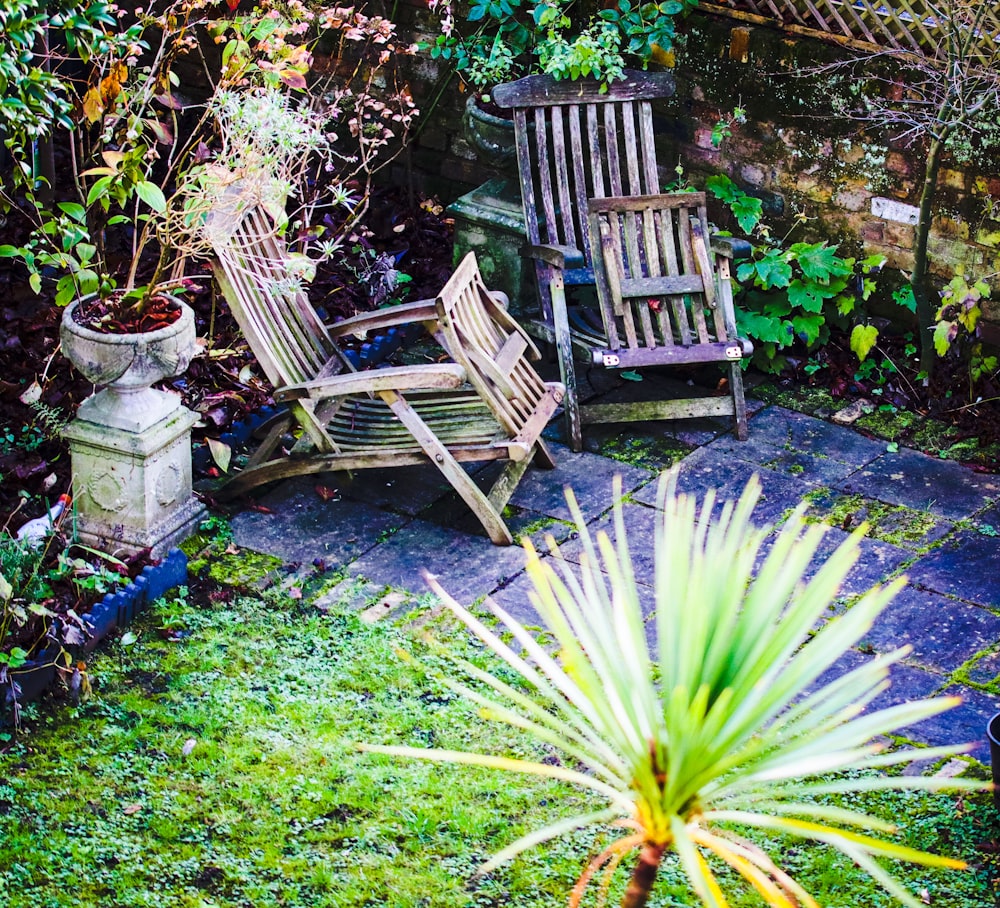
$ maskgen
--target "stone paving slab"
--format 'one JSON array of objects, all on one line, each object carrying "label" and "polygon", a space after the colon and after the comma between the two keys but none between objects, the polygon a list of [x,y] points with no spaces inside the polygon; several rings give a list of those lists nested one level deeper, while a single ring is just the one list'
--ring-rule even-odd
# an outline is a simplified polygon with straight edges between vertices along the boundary
[{"label": "stone paving slab", "polygon": [[585,520],[589,521],[608,510],[613,504],[613,476],[620,475],[622,479],[623,494],[628,494],[653,480],[655,473],[587,452],[574,453],[562,445],[552,444],[552,450],[557,465],[555,471],[528,470],[511,499],[511,503],[561,520],[572,520],[565,496],[565,487],[572,488]]},{"label": "stone paving slab", "polygon": [[941,692],[945,695],[959,697],[961,701],[958,706],[921,722],[909,729],[908,733],[915,742],[931,746],[971,743],[972,747],[968,755],[986,764],[990,763],[990,752],[985,730],[988,719],[1000,709],[1000,698],[965,686],[952,685]]},{"label": "stone paving slab", "polygon": [[768,406],[758,413],[750,420],[748,441],[740,442],[732,438],[721,438],[712,445],[743,459],[763,464],[775,460],[802,467],[807,477],[824,481],[823,475],[847,474],[880,456],[885,450],[885,443],[869,439],[820,419],[778,406]]},{"label": "stone paving slab", "polygon": [[[914,553],[886,543],[866,538],[859,542],[859,557],[841,585],[839,596],[841,600],[856,597],[896,575],[902,567],[912,560]],[[850,537],[849,533],[836,528],[826,527],[825,534],[818,547],[812,563],[803,575],[805,580],[811,579],[838,547]],[[767,540],[762,548],[762,558],[770,551],[772,540]]]},{"label": "stone paving slab", "polygon": [[875,625],[866,635],[861,645],[873,647],[877,652],[887,652],[903,645],[911,645],[913,650],[908,660],[941,672],[953,672],[980,652],[1000,641],[1000,618],[987,610],[908,585],[893,600],[882,613]]},{"label": "stone paving slab", "polygon": [[976,529],[956,531],[941,546],[920,559],[908,572],[912,581],[935,591],[992,608],[1000,608],[1000,537],[984,535]]},{"label": "stone paving slab", "polygon": [[1000,677],[1000,650],[982,655],[967,668],[968,676],[973,683],[985,685],[997,681]]},{"label": "stone paving slab", "polygon": [[932,457],[911,449],[905,448],[893,453],[886,452],[844,480],[838,487],[845,492],[856,492],[881,501],[930,512],[953,521],[967,518],[1000,497],[1000,475],[978,474],[955,462]]},{"label": "stone paving slab", "polygon": [[[654,586],[655,570],[655,527],[658,519],[662,519],[662,513],[651,507],[641,504],[628,503],[623,506],[627,539],[637,582],[649,586]],[[606,532],[611,540],[617,543],[613,514],[608,513],[588,526],[593,539],[600,530]],[[578,563],[584,550],[583,545],[579,538],[574,538],[561,545],[560,549],[565,559]]]},{"label": "stone paving slab", "polygon": [[954,523],[926,512],[875,500],[859,494],[848,495],[835,489],[827,489],[811,496],[808,515],[836,528],[839,522],[844,529],[854,528],[865,522],[869,522],[873,534],[893,537],[893,545],[919,553],[954,530]]},{"label": "stone paving slab", "polygon": [[268,508],[268,512],[245,511],[235,515],[231,521],[235,544],[281,558],[287,562],[311,563],[315,558],[322,558],[330,564],[346,564],[377,545],[381,536],[395,531],[406,521],[405,517],[358,502],[343,499],[324,501],[314,492],[312,485],[299,481],[282,485],[260,500],[260,504]]},{"label": "stone paving slab", "polygon": [[413,520],[384,540],[380,545],[349,565],[350,574],[363,577],[372,582],[420,594],[430,592],[423,575],[425,570],[435,575],[449,594],[464,604],[469,604],[489,593],[523,571],[526,555],[518,546],[497,547],[488,540],[420,520]]},{"label": "stone paving slab", "polygon": [[[754,511],[754,519],[759,525],[779,523],[796,504],[809,492],[811,487],[800,479],[736,458],[711,444],[695,451],[680,463],[677,486],[678,492],[694,495],[701,501],[709,489],[715,489],[718,502],[739,498],[751,476],[756,474],[761,481],[762,495]],[[634,493],[633,499],[642,503],[655,506],[657,501],[657,483],[651,482]]]},{"label": "stone paving slab", "polygon": [[[377,507],[394,511],[410,516],[415,516],[447,495],[453,488],[438,469],[430,463],[421,465],[412,465],[390,469],[359,470],[350,474],[346,473],[328,474],[329,483],[345,497]],[[469,464],[469,471],[473,472],[480,464]]]}]

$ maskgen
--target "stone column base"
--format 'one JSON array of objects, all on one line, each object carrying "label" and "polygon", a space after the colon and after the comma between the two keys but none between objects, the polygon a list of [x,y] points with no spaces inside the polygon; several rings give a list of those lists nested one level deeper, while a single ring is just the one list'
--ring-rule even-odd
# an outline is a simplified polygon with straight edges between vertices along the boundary
[{"label": "stone column base", "polygon": [[517,318],[537,312],[537,297],[532,263],[521,256],[520,251],[526,240],[524,221],[518,184],[498,177],[457,199],[446,211],[455,221],[454,244],[454,260],[457,264],[470,250],[475,251],[481,272],[489,289],[503,291],[510,298],[509,311]]},{"label": "stone column base", "polygon": [[177,398],[164,392],[151,392],[160,395],[160,419],[138,432],[118,425],[101,424],[101,408],[81,406],[79,415],[65,430],[72,457],[73,492],[76,534],[83,543],[117,556],[151,549],[153,558],[159,558],[193,531],[207,511],[202,503],[192,495],[190,430],[198,417],[180,404]]}]

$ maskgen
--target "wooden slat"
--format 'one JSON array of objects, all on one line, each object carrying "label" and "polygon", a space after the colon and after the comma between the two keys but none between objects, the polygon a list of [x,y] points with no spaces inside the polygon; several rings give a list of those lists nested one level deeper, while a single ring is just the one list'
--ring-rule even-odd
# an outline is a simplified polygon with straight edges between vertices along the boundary
[{"label": "wooden slat", "polygon": [[[515,82],[495,86],[491,93],[492,100],[501,107],[524,108],[578,104],[590,90],[587,80],[556,80],[544,75],[523,77]],[[663,72],[627,71],[624,79],[617,79],[609,83],[601,96],[607,101],[667,98],[674,94],[675,82],[671,74]]]},{"label": "wooden slat", "polygon": [[554,200],[554,189],[552,183],[552,165],[550,161],[548,119],[544,110],[540,109],[535,112],[535,131],[540,193],[545,230],[541,240],[546,243],[562,244],[559,232]]},{"label": "wooden slat", "polygon": [[572,156],[572,148],[567,146],[563,120],[563,112],[561,108],[553,108],[551,112],[552,150],[556,192],[558,199],[561,229],[559,242],[572,247],[579,248],[578,239],[574,221],[575,206],[572,199],[569,178],[572,169],[567,158]]},{"label": "wooden slat", "polygon": [[573,179],[573,193],[574,199],[572,207],[573,217],[577,219],[579,234],[577,248],[584,252],[585,259],[589,262],[589,231],[587,218],[581,214],[585,212],[588,197],[586,165],[584,156],[575,151],[584,147],[580,105],[571,105],[566,108],[566,113],[569,124],[569,143],[566,150],[571,160]]}]

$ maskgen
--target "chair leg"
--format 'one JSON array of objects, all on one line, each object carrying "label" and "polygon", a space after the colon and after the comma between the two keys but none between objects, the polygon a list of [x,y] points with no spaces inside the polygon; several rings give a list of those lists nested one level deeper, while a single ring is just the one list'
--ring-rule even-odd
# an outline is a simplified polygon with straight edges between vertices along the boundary
[{"label": "chair leg", "polygon": [[553,317],[553,325],[561,380],[565,388],[563,403],[567,442],[572,451],[577,452],[582,451],[582,434],[580,413],[573,355],[572,339],[569,326],[564,282],[561,272],[554,272],[550,280],[550,289]]},{"label": "chair leg", "polygon": [[378,393],[413,436],[420,446],[478,518],[492,541],[498,545],[511,545],[513,537],[503,521],[499,511],[465,471],[443,444],[403,397],[394,391],[383,391]]},{"label": "chair leg", "polygon": [[264,438],[253,452],[244,469],[251,469],[262,463],[266,462],[282,438],[292,427],[294,421],[286,415],[273,420]]},{"label": "chair leg", "polygon": [[734,408],[734,426],[737,439],[745,442],[748,438],[748,426],[741,365],[738,361],[730,364],[730,390],[733,398]]},{"label": "chair leg", "polygon": [[546,443],[540,437],[536,439],[534,451],[532,457],[532,461],[535,466],[541,469],[554,469],[556,466],[556,461]]}]

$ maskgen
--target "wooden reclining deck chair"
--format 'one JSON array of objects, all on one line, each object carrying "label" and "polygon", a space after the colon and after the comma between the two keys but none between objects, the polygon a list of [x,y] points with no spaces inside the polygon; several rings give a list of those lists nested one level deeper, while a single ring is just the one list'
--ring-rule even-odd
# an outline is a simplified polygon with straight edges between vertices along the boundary
[{"label": "wooden reclining deck chair", "polygon": [[[485,286],[473,253],[463,260],[436,299],[389,308],[326,327],[300,288],[285,275],[286,251],[263,207],[252,204],[214,219],[207,229],[215,252],[215,274],[247,341],[275,390],[274,400],[288,404],[287,416],[277,421],[245,467],[219,490],[224,497],[232,497],[262,483],[315,472],[395,467],[426,462],[434,463],[476,515],[494,544],[505,545],[513,540],[500,514],[530,462],[549,468],[555,463],[539,435],[562,399],[562,385],[543,382],[527,358],[540,356],[529,338]],[[454,362],[354,372],[335,341],[357,331],[422,320],[442,343]],[[483,493],[460,464],[493,459],[509,462],[488,493]],[[283,454],[279,441],[297,423],[304,435],[289,454]]]},{"label": "wooden reclining deck chair", "polygon": [[[676,85],[671,73],[631,72],[622,80],[613,80],[604,92],[596,80],[559,81],[541,74],[497,86],[490,95],[499,106],[512,109],[527,242],[525,253],[534,262],[540,305],[540,320],[525,325],[530,332],[556,345],[566,396],[565,411],[568,440],[573,450],[581,450],[581,436],[571,336],[557,336],[557,325],[577,324],[576,312],[556,319],[556,312],[566,312],[566,286],[594,286],[594,276],[587,208],[588,198],[648,195],[661,191],[654,142],[652,101],[672,96]],[[586,351],[590,344],[584,339],[579,348]]]},{"label": "wooden reclining deck chair", "polygon": [[636,197],[591,199],[589,203],[590,236],[603,329],[591,336],[590,358],[594,365],[618,369],[708,363],[728,365],[728,395],[580,407],[582,424],[724,415],[733,415],[735,435],[741,440],[747,439],[747,423],[740,361],[754,350],[749,341],[739,338],[736,330],[729,262],[738,241],[722,238],[713,241],[710,254],[704,193],[678,193]]}]

